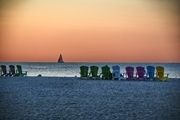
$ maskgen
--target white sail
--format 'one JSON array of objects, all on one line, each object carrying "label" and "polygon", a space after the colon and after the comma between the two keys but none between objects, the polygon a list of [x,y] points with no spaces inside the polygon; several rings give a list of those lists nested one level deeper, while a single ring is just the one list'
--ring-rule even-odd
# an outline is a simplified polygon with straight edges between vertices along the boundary
[{"label": "white sail", "polygon": [[62,55],[60,54],[58,61],[58,63],[64,63]]}]

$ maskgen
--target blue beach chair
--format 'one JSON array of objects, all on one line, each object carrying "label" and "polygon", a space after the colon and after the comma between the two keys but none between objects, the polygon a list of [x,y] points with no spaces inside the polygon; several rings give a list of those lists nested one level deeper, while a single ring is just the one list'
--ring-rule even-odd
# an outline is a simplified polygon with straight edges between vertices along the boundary
[{"label": "blue beach chair", "polygon": [[155,75],[154,77],[155,71],[155,67],[151,66],[147,66],[146,69],[147,67],[147,79],[150,80],[155,80]]}]

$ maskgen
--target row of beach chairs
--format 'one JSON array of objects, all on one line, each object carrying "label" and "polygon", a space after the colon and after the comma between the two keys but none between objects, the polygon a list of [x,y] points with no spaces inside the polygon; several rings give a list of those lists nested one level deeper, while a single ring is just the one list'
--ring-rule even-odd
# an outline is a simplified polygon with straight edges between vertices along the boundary
[{"label": "row of beach chairs", "polygon": [[16,69],[14,65],[9,65],[9,73],[7,70],[6,65],[1,65],[0,74],[0,76],[27,76],[27,71],[22,71],[22,67],[20,65],[16,65]]},{"label": "row of beach chairs", "polygon": [[[80,66],[80,78],[85,79],[98,79],[115,80],[151,80],[156,81],[154,80],[161,81],[167,81],[168,79],[168,73],[165,77],[164,68],[163,66],[155,66],[157,67],[151,66],[147,66],[146,68],[141,66],[139,66],[135,68],[130,66],[126,67],[126,71],[125,73],[121,73],[120,71],[120,67],[118,65],[112,66],[112,73],[109,66],[105,65],[106,66],[101,67],[101,72],[102,73],[98,74],[98,66],[90,66],[90,73],[89,71],[89,67],[87,66]],[[136,72],[135,71],[136,68]]]}]

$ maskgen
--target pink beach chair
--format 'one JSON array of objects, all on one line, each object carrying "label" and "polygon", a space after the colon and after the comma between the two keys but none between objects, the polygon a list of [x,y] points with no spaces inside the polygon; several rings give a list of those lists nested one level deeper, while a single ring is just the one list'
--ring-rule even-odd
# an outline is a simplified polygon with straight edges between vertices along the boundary
[{"label": "pink beach chair", "polygon": [[127,75],[126,79],[131,79],[129,80],[134,79],[134,68],[129,66],[130,67],[126,67],[126,77]]},{"label": "pink beach chair", "polygon": [[136,74],[136,78],[140,80],[145,80],[146,79],[146,75],[145,68],[141,66],[137,66],[139,67],[136,67],[137,73]]}]

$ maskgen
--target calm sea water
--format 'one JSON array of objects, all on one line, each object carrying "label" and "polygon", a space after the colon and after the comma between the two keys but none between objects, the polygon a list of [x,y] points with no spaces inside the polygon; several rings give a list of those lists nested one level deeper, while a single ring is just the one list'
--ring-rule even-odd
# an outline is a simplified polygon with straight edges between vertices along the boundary
[{"label": "calm sea water", "polygon": [[[80,73],[80,67],[81,65],[85,65],[90,67],[91,65],[95,65],[99,67],[99,73],[101,73],[101,67],[105,65],[107,65],[110,67],[112,67],[114,65],[119,65],[121,70],[121,73],[125,73],[125,67],[130,66],[134,67],[141,66],[145,67],[149,65],[151,65],[155,67],[158,66],[163,66],[165,69],[165,73],[170,73],[169,76],[169,78],[180,78],[180,63],[85,63],[75,62],[59,63],[39,62],[35,63],[37,62],[30,63],[32,62],[20,63],[5,63],[1,62],[0,65],[5,65],[7,66],[7,70],[9,70],[9,65],[16,65],[18,64],[22,66],[23,71],[28,71],[28,76],[36,76],[39,74],[43,75],[41,76],[46,76],[63,77],[73,77],[77,76],[78,77],[80,76],[79,71]],[[112,71],[112,68],[111,69]]]}]

